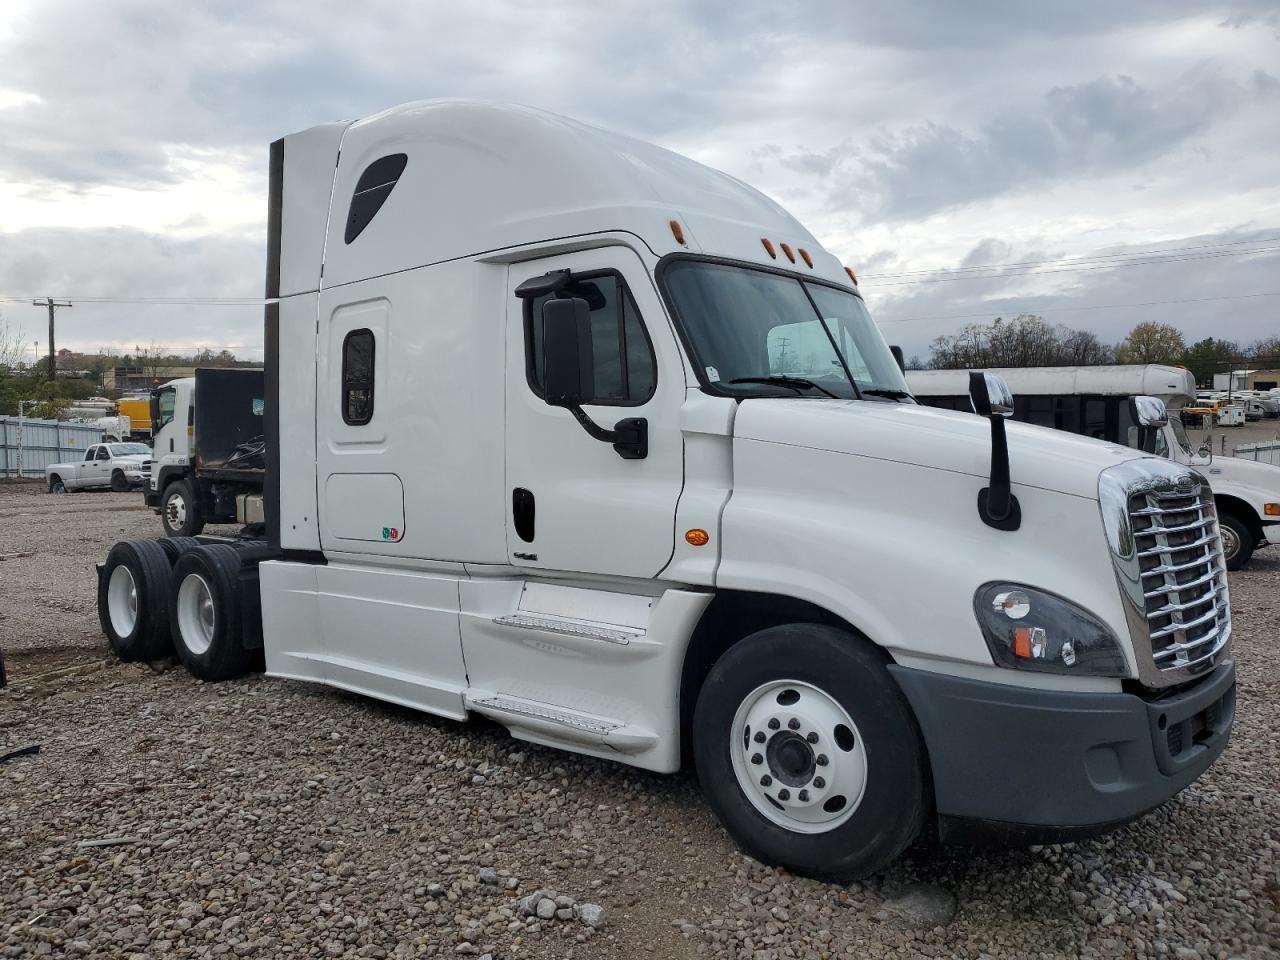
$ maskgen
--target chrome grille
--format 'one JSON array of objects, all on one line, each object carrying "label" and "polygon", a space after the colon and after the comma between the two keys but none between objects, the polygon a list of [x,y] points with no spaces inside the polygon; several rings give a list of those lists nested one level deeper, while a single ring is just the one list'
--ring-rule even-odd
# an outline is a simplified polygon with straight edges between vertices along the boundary
[{"label": "chrome grille", "polygon": [[1130,517],[1143,594],[1145,616],[1153,663],[1161,670],[1195,667],[1216,655],[1230,630],[1226,580],[1213,500],[1208,489],[1197,484],[1193,492],[1153,490],[1133,494],[1130,499]]},{"label": "chrome grille", "polygon": [[1168,461],[1146,458],[1123,463],[1104,471],[1099,480],[1099,499],[1118,582],[1123,592],[1139,677],[1148,687],[1163,687],[1188,681],[1210,671],[1226,652],[1231,629],[1226,571],[1212,491],[1202,477],[1188,468]]}]

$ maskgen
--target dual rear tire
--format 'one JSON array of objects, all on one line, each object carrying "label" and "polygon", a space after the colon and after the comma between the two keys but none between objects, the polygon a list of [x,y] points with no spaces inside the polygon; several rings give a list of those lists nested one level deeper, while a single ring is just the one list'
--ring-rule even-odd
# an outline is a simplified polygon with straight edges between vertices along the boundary
[{"label": "dual rear tire", "polygon": [[98,604],[100,622],[113,650],[125,661],[155,660],[173,653],[195,677],[207,681],[225,680],[244,674],[257,666],[257,651],[245,649],[241,613],[240,552],[226,544],[203,545],[190,537],[121,542],[112,547],[99,579]]}]

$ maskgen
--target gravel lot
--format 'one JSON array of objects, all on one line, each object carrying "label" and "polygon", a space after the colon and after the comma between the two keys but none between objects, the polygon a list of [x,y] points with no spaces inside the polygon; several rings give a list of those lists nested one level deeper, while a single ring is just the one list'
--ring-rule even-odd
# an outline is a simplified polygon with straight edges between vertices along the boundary
[{"label": "gravel lot", "polygon": [[1261,551],[1249,570],[1231,577],[1241,701],[1233,742],[1211,773],[1168,805],[1109,837],[1083,844],[980,852],[921,843],[884,875],[846,889],[766,869],[739,854],[704,806],[692,775],[662,777],[520,743],[492,724],[444,722],[335,691],[262,677],[204,686],[179,669],[115,663],[96,624],[93,566],[116,539],[156,536],[160,524],[134,494],[45,495],[36,486],[0,484],[0,638],[11,682],[0,694],[0,753],[39,742],[42,752],[0,765],[0,956],[239,957],[412,957],[492,954],[496,957],[1280,957],[1280,651],[1280,547]]}]

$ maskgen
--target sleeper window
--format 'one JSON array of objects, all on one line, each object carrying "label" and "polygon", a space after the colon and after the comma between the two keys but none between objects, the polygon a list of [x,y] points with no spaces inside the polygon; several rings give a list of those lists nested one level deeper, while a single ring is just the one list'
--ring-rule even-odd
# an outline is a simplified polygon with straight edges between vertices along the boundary
[{"label": "sleeper window", "polygon": [[[590,310],[595,388],[594,404],[621,406],[644,404],[652,395],[656,385],[656,363],[651,344],[635,303],[620,274],[610,273],[580,275],[561,295],[586,299]],[[525,318],[528,382],[537,395],[543,396],[542,307],[552,294],[525,300]]]},{"label": "sleeper window", "polygon": [[357,329],[348,333],[344,339],[342,353],[342,389],[341,402],[343,419],[349,425],[363,425],[369,423],[373,416],[374,408],[375,344],[373,331],[367,329]]}]

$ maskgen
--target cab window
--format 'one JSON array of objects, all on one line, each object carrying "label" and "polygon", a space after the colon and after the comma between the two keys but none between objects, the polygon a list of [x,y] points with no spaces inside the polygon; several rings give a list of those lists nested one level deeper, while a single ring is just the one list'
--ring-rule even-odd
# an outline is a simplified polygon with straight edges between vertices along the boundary
[{"label": "cab window", "polygon": [[105,461],[110,459],[110,454],[109,449],[105,446],[99,446],[97,449],[96,460]]},{"label": "cab window", "polygon": [[96,445],[88,448],[84,457],[84,461],[86,462],[94,460],[98,449]]},{"label": "cab window", "polygon": [[[576,276],[573,284],[561,292],[561,296],[582,298],[587,302],[591,318],[595,387],[596,393],[592,403],[598,405],[628,406],[643,404],[653,395],[656,385],[656,361],[651,343],[634,300],[621,275],[614,271]],[[543,397],[542,306],[553,294],[525,300],[526,366],[528,383],[536,395]]]}]

